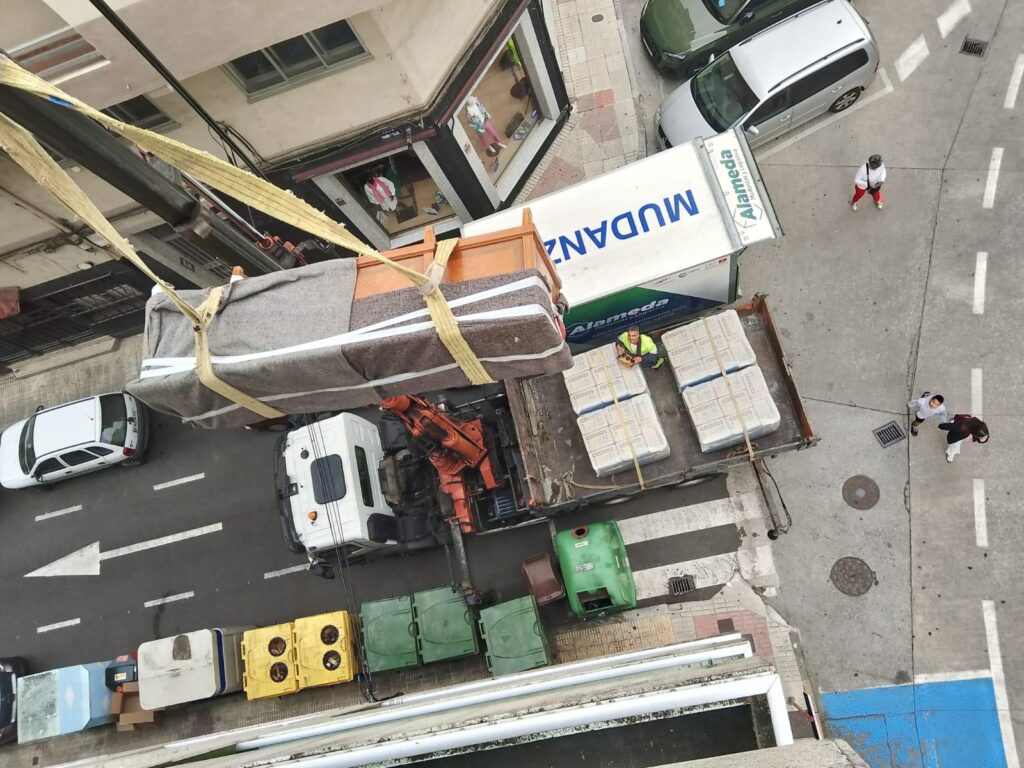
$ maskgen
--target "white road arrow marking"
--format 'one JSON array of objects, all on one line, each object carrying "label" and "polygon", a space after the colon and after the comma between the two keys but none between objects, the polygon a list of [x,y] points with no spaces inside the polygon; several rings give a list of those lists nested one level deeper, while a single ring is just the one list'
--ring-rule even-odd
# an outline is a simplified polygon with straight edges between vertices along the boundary
[{"label": "white road arrow marking", "polygon": [[103,552],[100,551],[100,542],[95,542],[34,571],[28,573],[25,577],[82,576],[100,576],[101,561],[107,560],[139,552],[211,533],[222,531],[222,523],[217,523]]}]

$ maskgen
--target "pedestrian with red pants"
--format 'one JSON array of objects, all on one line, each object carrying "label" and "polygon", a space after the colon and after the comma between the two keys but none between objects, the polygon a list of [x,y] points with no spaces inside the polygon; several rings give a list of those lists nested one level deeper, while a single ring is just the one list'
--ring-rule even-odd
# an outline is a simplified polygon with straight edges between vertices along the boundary
[{"label": "pedestrian with red pants", "polygon": [[859,202],[866,193],[870,193],[878,209],[882,209],[884,205],[881,192],[881,188],[886,179],[886,169],[879,154],[872,154],[864,165],[860,166],[855,176],[855,185],[853,197],[851,201],[851,210],[857,211]]},{"label": "pedestrian with red pants", "polygon": [[963,441],[969,438],[974,442],[982,444],[987,443],[989,439],[989,431],[987,425],[979,418],[966,414],[956,414],[951,422],[940,424],[939,429],[947,432],[947,443],[946,456],[947,462],[952,463],[955,456],[959,454]]}]

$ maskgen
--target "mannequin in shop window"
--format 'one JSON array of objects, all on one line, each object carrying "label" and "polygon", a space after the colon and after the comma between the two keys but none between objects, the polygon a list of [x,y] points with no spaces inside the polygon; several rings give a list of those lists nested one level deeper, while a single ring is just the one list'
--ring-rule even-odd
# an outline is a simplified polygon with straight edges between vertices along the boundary
[{"label": "mannequin in shop window", "polygon": [[371,204],[379,207],[384,211],[394,211],[398,204],[395,184],[383,175],[375,172],[367,175],[364,180],[363,190]]},{"label": "mannequin in shop window", "polygon": [[500,137],[492,123],[490,114],[477,97],[471,96],[467,98],[466,109],[468,122],[471,128],[478,134],[481,145],[489,156],[495,156],[507,146],[500,141]]}]

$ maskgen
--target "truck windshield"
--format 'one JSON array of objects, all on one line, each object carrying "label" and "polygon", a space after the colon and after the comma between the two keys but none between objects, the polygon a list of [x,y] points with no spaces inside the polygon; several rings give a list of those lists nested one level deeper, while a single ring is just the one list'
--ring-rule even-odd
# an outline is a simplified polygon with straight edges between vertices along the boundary
[{"label": "truck windshield", "polygon": [[310,465],[311,478],[315,502],[319,504],[325,504],[342,499],[346,493],[346,488],[342,460],[339,454],[332,454],[316,459]]},{"label": "truck windshield", "polygon": [[119,394],[104,395],[100,398],[101,414],[101,428],[100,441],[106,443],[124,447],[127,434],[127,409],[124,396]]},{"label": "truck windshield", "polygon": [[34,414],[26,423],[21,434],[19,444],[19,461],[22,471],[27,474],[34,465],[36,460],[33,437],[36,417]]},{"label": "truck windshield", "polygon": [[726,131],[757,105],[757,98],[743,78],[729,53],[725,53],[714,62],[699,73],[692,81],[692,93],[696,106],[707,123],[717,134]]}]

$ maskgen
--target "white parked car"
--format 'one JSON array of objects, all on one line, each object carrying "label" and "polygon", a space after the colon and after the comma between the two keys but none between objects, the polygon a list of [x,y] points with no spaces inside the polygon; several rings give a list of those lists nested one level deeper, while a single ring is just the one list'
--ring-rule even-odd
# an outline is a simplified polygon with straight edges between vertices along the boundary
[{"label": "white parked car", "polygon": [[873,80],[879,63],[879,51],[867,25],[847,0],[828,0],[792,15],[736,45],[666,97],[657,111],[656,119],[659,142],[665,148],[718,134],[741,125],[751,147],[756,147],[825,112],[838,113],[852,106]]},{"label": "white parked car", "polygon": [[148,440],[148,414],[144,405],[131,395],[123,393],[109,393],[45,409],[41,407],[29,418],[11,425],[0,434],[0,483],[4,488],[15,489],[48,484],[115,465],[133,466],[142,463]]}]

